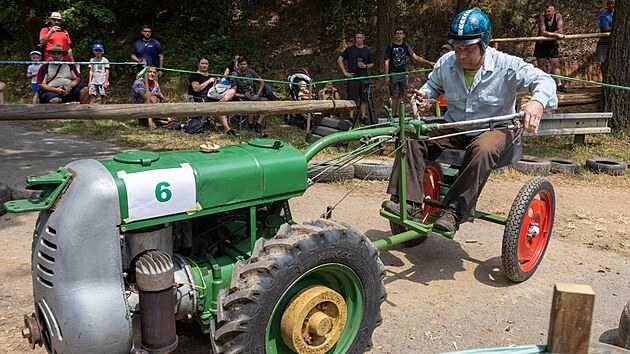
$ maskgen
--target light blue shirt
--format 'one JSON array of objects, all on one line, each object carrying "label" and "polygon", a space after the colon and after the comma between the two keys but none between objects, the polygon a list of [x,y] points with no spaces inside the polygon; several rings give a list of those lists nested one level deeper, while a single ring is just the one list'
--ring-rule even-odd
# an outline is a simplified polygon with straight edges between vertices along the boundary
[{"label": "light blue shirt", "polygon": [[471,120],[515,113],[516,93],[529,92],[534,100],[539,102],[547,109],[557,109],[556,83],[548,74],[517,57],[509,55],[488,47],[485,52],[483,64],[476,74],[469,90],[466,86],[463,69],[456,61],[456,57],[454,52],[447,53],[438,60],[421,90],[427,93],[427,98],[436,99],[444,92],[448,110],[443,118],[448,122]]}]

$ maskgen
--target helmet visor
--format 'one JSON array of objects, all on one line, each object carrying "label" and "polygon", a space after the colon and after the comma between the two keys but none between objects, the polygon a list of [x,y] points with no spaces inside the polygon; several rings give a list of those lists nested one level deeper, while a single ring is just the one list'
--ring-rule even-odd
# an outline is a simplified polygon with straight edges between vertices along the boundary
[{"label": "helmet visor", "polygon": [[453,33],[449,33],[449,43],[454,46],[457,45],[466,45],[478,43],[482,41],[483,39],[484,34],[482,33],[475,34],[471,35],[460,35]]}]

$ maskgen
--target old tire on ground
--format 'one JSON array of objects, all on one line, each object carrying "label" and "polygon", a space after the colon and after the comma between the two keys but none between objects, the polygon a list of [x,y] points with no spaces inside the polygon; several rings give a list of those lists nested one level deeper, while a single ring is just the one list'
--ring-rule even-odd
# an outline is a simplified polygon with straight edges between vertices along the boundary
[{"label": "old tire on ground", "polygon": [[[326,163],[320,163],[314,162],[313,164],[309,164],[308,178],[315,182],[333,182],[346,180],[354,178],[354,165],[333,165]],[[314,166],[318,166],[317,170],[311,170],[316,167]]]},{"label": "old tire on ground", "polygon": [[352,122],[345,119],[329,117],[329,116],[316,115],[312,117],[311,124],[317,126],[323,126],[332,128],[336,129],[340,131],[345,131],[349,130],[352,126]]},{"label": "old tire on ground", "polygon": [[[274,239],[258,239],[250,260],[236,262],[230,287],[219,291],[217,307],[217,319],[211,324],[211,337],[213,350],[217,353],[292,353],[296,351],[315,353],[360,353],[370,350],[372,333],[382,322],[380,307],[387,295],[383,282],[385,269],[373,244],[364,236],[349,226],[328,220],[317,220],[303,225],[283,225]],[[300,305],[298,300],[304,299],[304,293],[314,289],[325,289],[319,293],[326,295],[331,294],[338,300],[309,301],[315,297],[310,297]],[[330,340],[334,333],[338,333],[338,340]],[[295,304],[304,311],[295,311]],[[341,314],[345,310],[345,323]],[[297,317],[298,321],[287,321]]]},{"label": "old tire on ground", "polygon": [[586,168],[594,172],[599,172],[608,174],[618,176],[624,175],[627,169],[627,163],[622,160],[612,158],[600,157],[592,157],[587,159],[585,164]]},{"label": "old tire on ground", "polygon": [[502,249],[502,264],[508,278],[515,282],[522,282],[528,279],[533,275],[544,256],[551,236],[553,226],[555,210],[555,196],[553,187],[549,181],[541,177],[537,177],[526,182],[517,195],[510,210],[504,231]]},{"label": "old tire on ground", "polygon": [[525,155],[521,160],[512,165],[515,170],[524,174],[543,176],[550,174],[551,164],[549,160],[533,156]]},{"label": "old tire on ground", "polygon": [[[429,198],[434,200],[438,200],[440,195],[440,183],[443,179],[442,168],[440,164],[434,161],[425,161],[425,169],[423,177],[423,191],[425,195],[425,199]],[[441,209],[435,207],[429,206],[425,204],[423,210],[423,223],[428,225],[428,218],[431,213],[437,212]],[[420,244],[426,241],[427,236],[420,236],[418,237],[402,243],[405,247],[412,247]],[[408,230],[408,229],[394,222],[390,221],[390,228],[393,235],[399,234]],[[398,202],[398,199],[393,201]]]},{"label": "old tire on ground", "polygon": [[560,158],[549,158],[550,164],[551,162],[550,168],[550,172],[555,173],[559,173],[578,174],[581,172],[581,168],[580,164],[572,160]]},{"label": "old tire on ground", "polygon": [[306,134],[306,142],[311,143],[313,143],[318,140],[322,138],[322,136],[315,134],[311,132],[310,132]]},{"label": "old tire on ground", "polygon": [[355,173],[354,177],[359,179],[378,180],[389,180],[392,171],[393,161],[391,160],[372,160],[364,159],[354,164]]},{"label": "old tire on ground", "polygon": [[621,347],[626,349],[630,349],[630,300],[624,308],[621,314],[619,324],[618,331],[618,339],[617,344]]},{"label": "old tire on ground", "polygon": [[10,189],[6,183],[0,182],[0,216],[5,214],[7,211],[4,205],[4,203],[11,200],[11,193]]},{"label": "old tire on ground", "polygon": [[316,125],[311,127],[312,131],[312,133],[322,136],[326,136],[344,131],[342,130],[341,130],[325,126],[322,126]]}]

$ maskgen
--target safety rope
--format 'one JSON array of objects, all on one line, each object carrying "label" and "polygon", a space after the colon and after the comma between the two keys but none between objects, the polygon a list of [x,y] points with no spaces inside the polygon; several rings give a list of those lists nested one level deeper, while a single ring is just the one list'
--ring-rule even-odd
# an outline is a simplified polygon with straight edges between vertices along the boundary
[{"label": "safety rope", "polygon": [[[309,85],[320,85],[329,82],[335,83],[358,80],[373,79],[391,76],[405,75],[419,73],[429,72],[433,69],[419,69],[402,72],[355,77],[314,81]],[[105,64],[105,63],[58,61],[28,61],[6,60],[0,60],[0,64],[26,65],[37,64],[73,64],[80,65]],[[623,86],[588,80],[578,79],[560,75],[550,74],[551,77],[563,80],[576,82],[598,86],[606,87],[630,91],[630,87]],[[299,85],[299,83],[280,80],[276,80],[259,78],[253,78],[238,76],[229,76],[235,78],[245,79],[253,81],[262,81],[272,83],[292,85]],[[195,74],[201,72],[187,70],[163,67],[158,70],[178,73]],[[108,62],[109,65],[141,65],[144,63],[132,62]],[[225,77],[225,74],[203,73],[203,74],[214,77]]]}]

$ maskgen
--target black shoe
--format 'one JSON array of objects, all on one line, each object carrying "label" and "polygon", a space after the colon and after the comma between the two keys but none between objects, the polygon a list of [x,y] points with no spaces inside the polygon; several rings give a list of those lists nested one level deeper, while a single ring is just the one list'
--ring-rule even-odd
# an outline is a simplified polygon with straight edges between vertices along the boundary
[{"label": "black shoe", "polygon": [[453,232],[458,230],[461,219],[461,217],[454,212],[450,210],[444,210],[439,218],[434,222],[434,227],[442,230],[447,231]]},{"label": "black shoe", "polygon": [[[408,219],[421,223],[423,218],[423,210],[422,208],[412,204],[411,202],[408,202],[406,206],[407,210],[407,215]],[[399,204],[389,200],[382,202],[382,208],[391,213],[400,216],[400,206]]]},{"label": "black shoe", "polygon": [[253,126],[252,130],[255,132],[264,134],[264,130],[260,123],[254,123]]},{"label": "black shoe", "polygon": [[363,125],[369,125],[370,123],[370,122],[367,117],[362,117],[361,116],[360,121]]},{"label": "black shoe", "polygon": [[235,129],[232,129],[228,130],[225,134],[232,137],[238,137],[238,134],[233,130]]},{"label": "black shoe", "polygon": [[557,91],[560,92],[566,93],[567,91],[565,87],[563,86],[565,85],[560,84],[562,85],[558,85],[557,87]]}]

